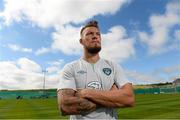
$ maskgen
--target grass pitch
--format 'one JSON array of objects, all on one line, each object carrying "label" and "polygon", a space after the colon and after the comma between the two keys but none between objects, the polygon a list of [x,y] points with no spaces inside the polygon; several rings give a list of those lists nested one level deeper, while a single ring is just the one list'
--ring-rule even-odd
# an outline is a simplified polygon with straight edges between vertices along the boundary
[{"label": "grass pitch", "polygon": [[154,95],[152,94],[148,94],[146,95],[136,95],[136,103],[135,107],[131,108],[127,108],[119,109],[118,112],[118,117],[124,119],[124,118],[127,119],[180,119],[180,94],[158,94]]},{"label": "grass pitch", "polygon": [[[180,119],[180,94],[160,94],[154,95],[148,94],[146,95],[136,95],[136,103],[135,107],[131,108],[124,108],[118,109],[118,117],[121,119]],[[25,99],[17,100],[13,99],[9,100],[0,100],[0,119],[9,119],[13,118],[18,119],[67,119],[70,117],[66,116],[61,116],[59,112],[58,111],[57,102],[56,98],[53,98],[49,99]]]}]

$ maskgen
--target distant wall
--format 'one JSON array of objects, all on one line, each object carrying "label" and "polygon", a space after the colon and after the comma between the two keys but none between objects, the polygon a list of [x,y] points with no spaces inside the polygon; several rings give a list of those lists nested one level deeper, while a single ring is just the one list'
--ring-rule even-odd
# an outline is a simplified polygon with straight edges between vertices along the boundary
[{"label": "distant wall", "polygon": [[[45,98],[50,98],[57,97],[57,95],[55,94],[57,94],[56,90],[45,90],[47,91],[39,90],[35,90],[31,91],[0,91],[0,99],[28,99]],[[178,87],[167,87],[151,88],[143,88],[145,89],[141,88],[137,89],[134,90],[135,94],[152,94],[169,93],[180,93],[180,86],[176,86]]]},{"label": "distant wall", "polygon": [[38,98],[47,98],[56,97],[56,90],[52,90],[48,91],[36,90],[38,91],[0,91],[0,99],[29,99],[29,98],[33,99]]},{"label": "distant wall", "polygon": [[150,88],[141,89],[137,89],[133,90],[135,91],[135,94],[153,94],[168,93],[177,93],[175,92],[179,93],[180,91],[180,86],[175,86],[177,87],[172,86],[170,87],[164,87]]}]

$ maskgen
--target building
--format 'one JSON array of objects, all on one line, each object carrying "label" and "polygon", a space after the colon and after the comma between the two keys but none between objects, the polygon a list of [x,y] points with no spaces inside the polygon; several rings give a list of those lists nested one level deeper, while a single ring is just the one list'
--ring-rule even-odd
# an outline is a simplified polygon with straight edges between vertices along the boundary
[{"label": "building", "polygon": [[180,78],[175,78],[174,82],[173,80],[173,85],[180,86]]}]

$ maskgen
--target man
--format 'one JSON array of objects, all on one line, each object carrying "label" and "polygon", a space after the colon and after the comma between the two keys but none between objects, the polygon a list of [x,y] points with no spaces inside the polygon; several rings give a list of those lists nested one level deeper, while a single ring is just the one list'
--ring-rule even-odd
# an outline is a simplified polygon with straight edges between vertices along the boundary
[{"label": "man", "polygon": [[80,34],[81,38],[80,39],[80,43],[83,47],[84,54],[83,57],[78,60],[68,64],[64,66],[58,87],[58,98],[59,108],[63,115],[71,115],[69,119],[117,119],[117,114],[115,108],[126,107],[130,107],[134,105],[134,96],[132,86],[132,84],[128,82],[124,75],[122,68],[116,64],[110,61],[100,58],[99,53],[101,49],[101,37],[100,32],[97,21],[91,21],[85,25],[81,30]]}]

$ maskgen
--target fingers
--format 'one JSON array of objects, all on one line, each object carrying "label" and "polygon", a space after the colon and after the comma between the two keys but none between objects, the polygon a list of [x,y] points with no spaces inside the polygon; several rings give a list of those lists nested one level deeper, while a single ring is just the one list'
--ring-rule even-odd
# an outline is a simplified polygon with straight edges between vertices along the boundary
[{"label": "fingers", "polygon": [[84,98],[84,94],[86,91],[86,89],[77,89],[76,93],[75,94],[76,97],[79,97]]}]

